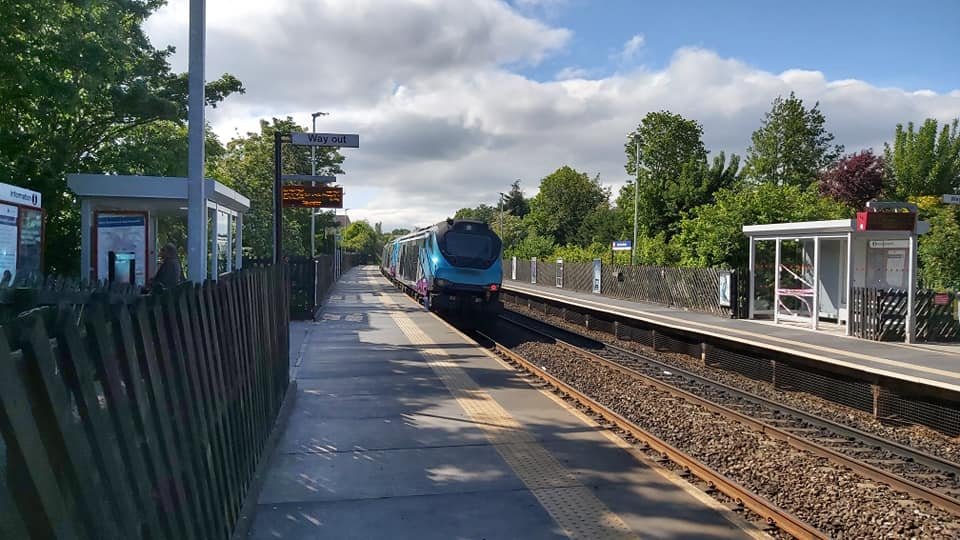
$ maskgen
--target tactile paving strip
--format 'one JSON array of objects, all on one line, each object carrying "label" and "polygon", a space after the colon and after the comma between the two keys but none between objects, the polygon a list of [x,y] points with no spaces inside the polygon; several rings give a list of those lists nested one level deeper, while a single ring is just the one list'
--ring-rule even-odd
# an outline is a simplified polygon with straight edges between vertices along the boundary
[{"label": "tactile paving strip", "polygon": [[[413,345],[417,345],[428,363],[468,415],[483,429],[488,439],[506,462],[570,538],[638,538],[624,521],[593,494],[591,490],[584,486],[507,411],[486,392],[463,370],[456,365],[445,350],[441,348],[403,312],[391,311],[390,316]],[[397,306],[397,302],[388,295],[381,295],[381,300],[389,307]]]}]

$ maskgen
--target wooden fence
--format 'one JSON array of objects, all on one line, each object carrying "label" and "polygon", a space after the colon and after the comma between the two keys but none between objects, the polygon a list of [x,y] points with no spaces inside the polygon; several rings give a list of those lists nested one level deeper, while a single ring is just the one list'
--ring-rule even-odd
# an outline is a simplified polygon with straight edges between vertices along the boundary
[{"label": "wooden fence", "polygon": [[[904,339],[906,331],[905,323],[907,314],[907,292],[899,289],[882,289],[855,287],[852,291],[850,306],[850,322],[851,334],[860,338],[881,341],[900,341]],[[916,339],[923,341],[960,341],[960,322],[957,315],[957,304],[960,300],[960,294],[954,292],[938,293],[931,290],[919,289],[916,296]]]},{"label": "wooden fence", "polygon": [[108,295],[92,295],[79,325],[69,309],[51,307],[37,308],[19,316],[8,337],[0,335],[0,538],[89,538],[226,539],[231,535],[263,448],[282,403],[288,384],[289,279],[283,266],[244,269],[202,286],[186,285],[161,295],[140,298],[130,303],[111,303]]}]

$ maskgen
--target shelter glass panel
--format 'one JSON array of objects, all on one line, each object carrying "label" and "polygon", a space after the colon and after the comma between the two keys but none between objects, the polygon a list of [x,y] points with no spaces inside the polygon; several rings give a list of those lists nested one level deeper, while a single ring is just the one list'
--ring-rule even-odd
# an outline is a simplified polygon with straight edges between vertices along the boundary
[{"label": "shelter glass panel", "polygon": [[779,279],[777,314],[779,318],[788,319],[800,319],[809,318],[813,311],[814,281],[814,239],[801,239],[799,240],[782,240],[781,245],[781,251],[780,264],[778,269]]},{"label": "shelter glass panel", "polygon": [[754,314],[756,318],[769,318],[773,313],[775,278],[775,240],[758,240],[755,243],[754,292]]}]

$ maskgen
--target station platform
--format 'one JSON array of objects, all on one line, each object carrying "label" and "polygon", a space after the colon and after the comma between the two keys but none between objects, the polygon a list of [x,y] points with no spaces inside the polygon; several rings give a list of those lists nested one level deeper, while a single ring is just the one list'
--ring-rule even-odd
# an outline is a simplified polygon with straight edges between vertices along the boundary
[{"label": "station platform", "polygon": [[336,286],[317,323],[293,331],[300,346],[292,369],[298,388],[289,417],[264,474],[248,536],[255,539],[441,538],[738,538],[763,536],[733,512],[669,472],[649,463],[626,443],[550,393],[531,386],[511,368],[393,288],[373,266],[354,268]]},{"label": "station platform", "polygon": [[501,290],[514,292],[638,320],[646,323],[745,344],[755,348],[773,351],[897,381],[904,381],[938,389],[952,393],[960,393],[960,344],[909,344],[871,341],[793,326],[776,325],[771,322],[723,318],[707,314],[681,310],[657,304],[631,301],[540,285],[504,280]]}]

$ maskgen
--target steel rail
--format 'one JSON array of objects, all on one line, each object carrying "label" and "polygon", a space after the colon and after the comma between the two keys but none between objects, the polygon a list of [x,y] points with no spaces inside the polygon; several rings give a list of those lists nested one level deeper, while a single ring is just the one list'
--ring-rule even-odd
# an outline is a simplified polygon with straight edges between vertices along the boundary
[{"label": "steel rail", "polygon": [[624,374],[638,379],[656,388],[747,426],[772,438],[786,442],[796,448],[833,461],[854,471],[867,478],[886,484],[892,488],[909,494],[932,504],[956,515],[960,515],[960,501],[937,491],[881,469],[818,444],[719,404],[713,402],[687,391],[668,384],[617,362],[606,359],[592,352],[569,343],[539,330],[506,318],[500,319],[527,331],[555,341],[557,345],[587,357],[604,366]]},{"label": "steel rail", "polygon": [[759,495],[714,470],[709,466],[640,427],[576,388],[549,373],[481,331],[475,332],[493,344],[494,350],[578,401],[602,416],[606,420],[666,457],[726,496],[763,518],[769,524],[797,538],[804,539],[825,539],[829,536]]},{"label": "steel rail", "polygon": [[[800,420],[815,426],[825,428],[841,436],[857,440],[863,444],[880,448],[901,457],[956,477],[960,477],[960,465],[939,457],[891,440],[885,439],[854,427],[844,425],[753,393],[737,388],[638,352],[626,349],[563,327],[556,326],[548,322],[533,318],[521,313],[511,311],[511,315],[515,315],[577,338],[594,343],[604,348],[650,364],[705,385],[757,403],[778,412],[796,417]],[[518,321],[510,321],[521,326],[528,326]]]}]

